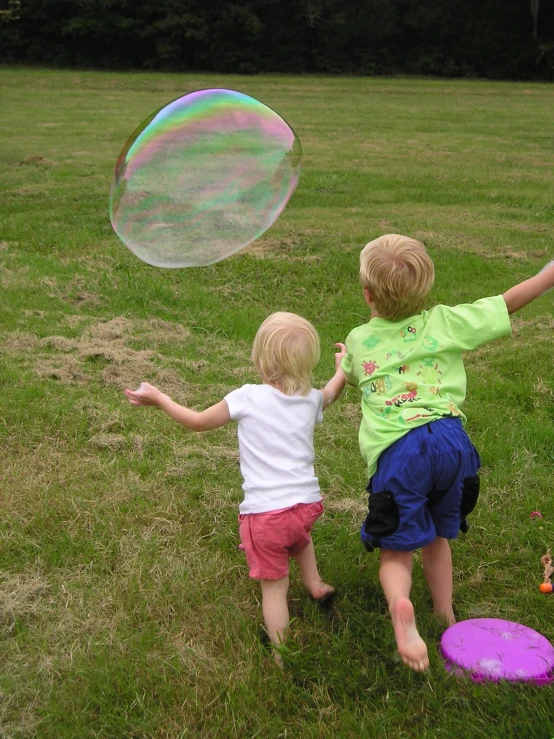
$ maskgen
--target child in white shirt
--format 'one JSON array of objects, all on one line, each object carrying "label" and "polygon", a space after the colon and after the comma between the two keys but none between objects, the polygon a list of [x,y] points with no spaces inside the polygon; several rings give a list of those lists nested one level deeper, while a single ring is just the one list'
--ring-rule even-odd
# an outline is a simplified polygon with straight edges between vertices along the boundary
[{"label": "child in white shirt", "polygon": [[[269,316],[260,327],[254,340],[252,359],[263,383],[259,385],[246,385],[229,393],[223,400],[199,413],[178,404],[151,384],[144,383],[135,391],[125,390],[129,401],[134,406],[151,405],[159,407],[179,423],[194,431],[204,431],[218,428],[235,419],[238,423],[240,467],[243,478],[244,499],[238,508],[241,548],[245,551],[250,576],[261,581],[263,615],[268,635],[275,648],[284,642],[289,621],[287,598],[289,583],[289,558],[293,557],[299,566],[303,583],[313,599],[321,603],[334,596],[335,588],[323,582],[319,574],[310,530],[324,510],[319,485],[314,472],[314,425],[323,421],[322,412],[340,396],[346,381],[341,365],[345,350],[344,344],[335,344],[340,350],[335,355],[335,374],[322,391],[311,388],[311,375],[320,357],[319,337],[313,326],[303,318],[293,313],[279,312]],[[279,650],[274,650],[275,661],[282,666]]]}]

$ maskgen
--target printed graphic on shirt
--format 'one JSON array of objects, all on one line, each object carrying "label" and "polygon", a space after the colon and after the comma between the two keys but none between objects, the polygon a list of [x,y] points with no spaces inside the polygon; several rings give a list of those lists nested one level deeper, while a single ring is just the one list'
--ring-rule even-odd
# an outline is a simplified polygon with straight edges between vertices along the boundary
[{"label": "printed graphic on shirt", "polygon": [[[379,410],[380,417],[386,420],[391,420],[394,418],[394,422],[399,422],[403,424],[409,423],[421,418],[430,418],[435,416],[433,409],[429,408],[419,409],[422,411],[427,411],[427,413],[423,412],[419,412],[409,416],[409,412],[403,411],[399,413],[394,413],[395,406],[391,405],[387,405]],[[412,401],[418,398],[411,398]]]},{"label": "printed graphic on shirt", "polygon": [[438,340],[426,333],[423,338],[423,346],[427,349],[431,351],[436,351],[442,348]]},{"label": "printed graphic on shirt", "polygon": [[[387,420],[391,420],[393,412],[393,407],[389,406],[384,407],[379,409],[379,416]],[[402,422],[405,422],[401,415],[397,417],[395,413],[395,417]]]},{"label": "printed graphic on shirt", "polygon": [[399,360],[401,361],[413,350],[411,349],[404,353],[400,352],[402,351],[393,350],[387,353],[386,358],[386,360],[388,360],[394,356]]},{"label": "printed graphic on shirt", "polygon": [[375,336],[370,336],[362,342],[362,344],[365,348],[370,349],[374,348],[378,344],[380,343],[380,339]]},{"label": "printed graphic on shirt", "polygon": [[429,386],[429,390],[434,396],[442,397],[440,388],[442,372],[439,368],[439,364],[432,358],[424,358],[419,366],[419,370],[416,374],[421,377],[424,383]]},{"label": "printed graphic on shirt", "polygon": [[421,370],[417,372],[417,376],[421,376],[424,382],[429,385],[433,385],[440,384],[440,377],[443,373],[439,369],[439,364],[433,358],[425,358],[419,366]]},{"label": "printed graphic on shirt", "polygon": [[409,372],[410,370],[410,365],[404,364],[393,368],[395,373],[400,374],[405,374]]},{"label": "printed graphic on shirt", "polygon": [[433,417],[434,413],[433,414],[433,409],[429,408],[424,409],[430,412],[428,413],[418,413],[412,416],[405,418],[401,419],[406,423],[414,421],[421,418],[428,418]]},{"label": "printed graphic on shirt", "polygon": [[412,342],[416,340],[417,336],[417,329],[413,326],[409,325],[404,327],[400,330],[400,335],[403,339],[405,343]]},{"label": "printed graphic on shirt", "polygon": [[445,417],[460,416],[463,414],[461,412],[455,404],[450,401],[447,405],[447,408],[449,412],[448,414],[444,414]]},{"label": "printed graphic on shirt", "polygon": [[363,386],[362,391],[367,400],[371,394],[376,394],[382,395],[392,388],[392,383],[390,378],[388,375],[383,378],[380,378],[367,384]]},{"label": "printed graphic on shirt", "polygon": [[373,359],[368,361],[362,362],[363,373],[367,376],[371,376],[378,368],[379,370],[379,366]]},{"label": "printed graphic on shirt", "polygon": [[385,401],[385,406],[394,406],[398,408],[402,406],[405,403],[409,402],[413,402],[419,399],[417,395],[417,383],[410,382],[405,385],[407,392],[395,396]]}]

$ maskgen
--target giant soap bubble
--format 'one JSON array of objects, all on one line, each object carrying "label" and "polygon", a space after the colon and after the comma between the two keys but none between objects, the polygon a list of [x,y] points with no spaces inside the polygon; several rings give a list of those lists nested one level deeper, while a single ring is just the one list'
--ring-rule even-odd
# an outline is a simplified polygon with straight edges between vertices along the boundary
[{"label": "giant soap bubble", "polygon": [[239,92],[223,89],[208,89],[194,92],[179,98],[157,111],[140,125],[126,143],[117,161],[110,193],[110,217],[114,230],[129,249],[142,260],[154,266],[174,268],[208,265],[219,261],[238,251],[264,233],[277,219],[291,196],[299,180],[302,154],[300,142],[291,128],[276,112],[253,98]]}]

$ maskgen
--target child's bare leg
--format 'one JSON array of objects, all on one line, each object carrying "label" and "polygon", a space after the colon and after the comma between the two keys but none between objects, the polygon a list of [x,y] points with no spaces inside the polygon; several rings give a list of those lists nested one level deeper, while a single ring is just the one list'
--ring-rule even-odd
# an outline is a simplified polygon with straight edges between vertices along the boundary
[{"label": "child's bare leg", "polygon": [[451,550],[448,540],[438,536],[434,541],[422,548],[422,557],[423,569],[433,602],[433,611],[435,616],[445,619],[448,625],[456,623],[452,603],[453,579]]},{"label": "child's bare leg", "polygon": [[332,586],[323,582],[318,571],[313,541],[310,536],[310,542],[300,553],[294,556],[300,570],[303,584],[314,599],[319,600],[326,599],[335,592],[335,588]]},{"label": "child's bare leg", "polygon": [[[287,598],[289,583],[289,578],[288,576],[279,580],[261,580],[262,600],[262,608],[265,625],[272,644],[278,646],[284,643],[289,622],[289,614]],[[280,654],[274,650],[273,654],[276,663],[282,668],[282,659]]]},{"label": "child's bare leg", "polygon": [[380,550],[380,568],[379,577],[389,607],[398,650],[403,662],[412,669],[418,671],[425,671],[429,666],[427,648],[416,627],[415,616],[413,606],[409,598],[412,580],[412,572],[413,552],[403,552],[388,550]]}]

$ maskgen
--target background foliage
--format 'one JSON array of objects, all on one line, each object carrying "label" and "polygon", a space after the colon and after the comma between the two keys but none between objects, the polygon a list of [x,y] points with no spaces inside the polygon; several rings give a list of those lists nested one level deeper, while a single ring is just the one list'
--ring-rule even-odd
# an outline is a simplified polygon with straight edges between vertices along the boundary
[{"label": "background foliage", "polygon": [[0,52],[4,61],[113,69],[135,69],[237,73],[277,72],[284,73],[379,74],[408,73],[448,76],[480,76],[509,79],[552,79],[554,75],[554,2],[548,0],[405,0],[209,0],[4,0],[5,9],[0,15]]}]

